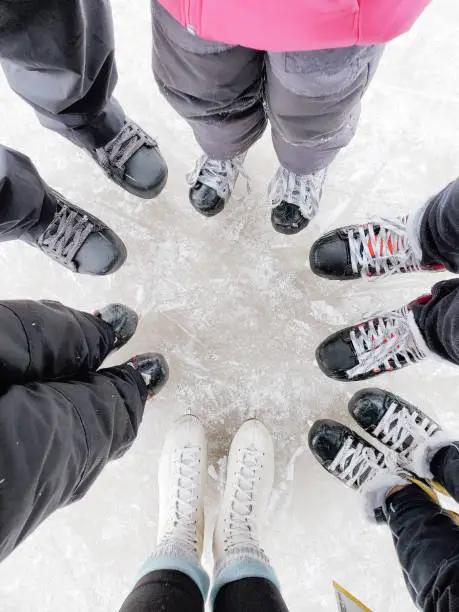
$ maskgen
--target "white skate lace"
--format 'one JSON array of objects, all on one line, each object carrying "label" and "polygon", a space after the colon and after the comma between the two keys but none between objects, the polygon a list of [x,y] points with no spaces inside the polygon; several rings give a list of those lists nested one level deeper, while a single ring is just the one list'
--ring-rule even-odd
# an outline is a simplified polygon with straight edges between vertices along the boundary
[{"label": "white skate lace", "polygon": [[197,550],[197,537],[196,528],[199,503],[199,482],[201,471],[200,461],[201,451],[199,447],[190,446],[180,450],[175,460],[176,471],[173,476],[173,486],[176,490],[176,494],[172,501],[170,512],[170,520],[169,527],[162,539],[161,544],[165,545],[170,538],[180,541],[181,545]]},{"label": "white skate lace", "polygon": [[437,424],[433,422],[426,416],[420,413],[415,410],[411,412],[404,406],[401,407],[395,400],[389,406],[386,412],[374,431],[373,435],[392,450],[398,452],[401,457],[409,461],[411,454],[419,444],[431,437],[438,429]]},{"label": "white skate lace", "polygon": [[246,153],[244,153],[230,160],[214,160],[204,155],[196,162],[195,167],[187,176],[188,184],[192,187],[199,182],[215,190],[219,197],[225,200],[229,198],[234,188],[237,179],[239,175],[243,176],[246,182],[247,193],[250,193],[250,179],[243,166]]},{"label": "white skate lace", "polygon": [[153,147],[157,145],[156,141],[143,131],[136,123],[131,120],[127,120],[119,133],[108,143],[103,147],[96,149],[94,153],[96,158],[101,166],[107,173],[111,174],[115,172],[122,175],[126,164],[137,151],[144,146]]},{"label": "white skate lace", "polygon": [[235,489],[227,524],[227,537],[226,541],[227,547],[247,546],[248,544],[252,544],[258,547],[256,531],[254,508],[254,490],[260,464],[260,454],[259,450],[245,449],[241,452],[239,460],[240,466],[237,485]]},{"label": "white skate lace", "polygon": [[350,338],[358,360],[358,364],[347,371],[347,376],[351,379],[357,376],[382,369],[389,370],[398,369],[409,363],[416,363],[427,356],[427,349],[419,331],[415,332],[416,324],[409,320],[411,313],[405,305],[401,309],[377,315],[350,332]]},{"label": "white skate lace", "polygon": [[[381,453],[349,436],[347,436],[339,451],[328,469],[332,473],[350,487],[359,489],[365,481],[376,473],[379,473],[387,468],[386,457]],[[391,466],[394,462],[393,457],[389,459]]]},{"label": "white skate lace", "polygon": [[274,208],[284,201],[295,205],[299,207],[302,214],[305,219],[312,219],[318,211],[320,201],[324,182],[326,177],[327,169],[324,169],[309,175],[298,175],[280,166],[269,186],[269,192],[268,196]]},{"label": "white skate lace", "polygon": [[422,269],[421,264],[409,243],[407,231],[408,216],[391,220],[380,218],[374,218],[367,224],[359,226],[357,236],[355,228],[348,229],[348,239],[353,272],[368,277],[381,277],[401,272],[418,271]]},{"label": "white skate lace", "polygon": [[89,219],[87,215],[74,208],[67,202],[62,197],[58,192],[51,191],[57,202],[57,209],[53,219],[42,234],[37,241],[37,245],[42,251],[55,260],[63,264],[73,271],[76,271],[76,265],[73,259],[90,234],[98,229]]}]

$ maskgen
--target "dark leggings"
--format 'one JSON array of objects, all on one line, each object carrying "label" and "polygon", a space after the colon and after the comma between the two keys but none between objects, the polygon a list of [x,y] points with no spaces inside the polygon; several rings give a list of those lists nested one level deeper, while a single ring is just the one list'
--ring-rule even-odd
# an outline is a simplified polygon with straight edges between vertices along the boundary
[{"label": "dark leggings", "polygon": [[[191,578],[181,572],[170,570],[152,571],[142,578],[135,586],[121,608],[120,612],[204,612],[204,603],[200,590]],[[274,584],[264,578],[247,578],[226,584],[219,592],[216,598],[214,608],[214,612],[289,612],[279,591]]]},{"label": "dark leggings", "polygon": [[[418,486],[411,485],[390,496],[387,501],[386,515],[409,592],[416,605],[425,612],[459,612],[459,526],[455,519],[445,511]],[[456,501],[459,501],[459,452],[455,443],[438,450],[431,463],[431,469],[436,481],[442,485]]]}]

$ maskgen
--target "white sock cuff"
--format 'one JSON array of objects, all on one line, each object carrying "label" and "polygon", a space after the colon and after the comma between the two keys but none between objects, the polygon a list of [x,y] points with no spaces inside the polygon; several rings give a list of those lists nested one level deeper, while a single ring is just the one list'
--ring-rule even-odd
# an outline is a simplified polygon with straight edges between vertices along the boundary
[{"label": "white sock cuff", "polygon": [[397,486],[411,484],[407,480],[400,475],[392,473],[387,471],[388,472],[382,472],[373,478],[362,487],[362,495],[364,511],[366,518],[372,522],[376,522],[375,510],[384,507],[385,502],[388,491]]},{"label": "white sock cuff", "polygon": [[268,557],[262,549],[256,546],[241,546],[232,549],[219,559],[215,560],[214,576],[216,577],[229,566],[240,562],[252,560],[257,561],[268,566],[270,565],[270,561]]},{"label": "white sock cuff", "polygon": [[420,207],[411,212],[408,217],[407,230],[408,240],[410,245],[418,260],[421,261],[423,255],[420,240],[420,230],[423,217],[427,207],[430,203],[430,199]]},{"label": "white sock cuff", "polygon": [[457,439],[457,436],[454,437],[441,429],[440,431],[438,431],[419,445],[417,447],[413,453],[409,468],[416,475],[422,478],[433,479],[433,475],[430,468],[431,461],[436,453],[442,448],[449,445]]}]

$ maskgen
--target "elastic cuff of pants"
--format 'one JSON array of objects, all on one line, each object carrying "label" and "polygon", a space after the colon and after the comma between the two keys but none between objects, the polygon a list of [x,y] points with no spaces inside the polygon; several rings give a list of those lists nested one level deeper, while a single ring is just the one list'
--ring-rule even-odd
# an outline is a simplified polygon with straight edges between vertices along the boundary
[{"label": "elastic cuff of pants", "polygon": [[152,556],[143,565],[136,579],[139,580],[151,572],[159,570],[173,570],[178,571],[188,576],[196,584],[200,591],[205,602],[209,593],[210,580],[208,575],[202,567],[192,562],[187,557],[156,556]]},{"label": "elastic cuff of pants", "polygon": [[263,578],[270,581],[280,590],[279,582],[273,568],[269,565],[265,564],[258,560],[247,558],[245,559],[235,560],[235,562],[227,566],[220,572],[216,575],[211,593],[210,600],[212,608],[219,591],[227,584],[247,578]]},{"label": "elastic cuff of pants", "polygon": [[397,491],[388,497],[387,497],[384,505],[383,506],[383,511],[387,521],[389,521],[390,516],[401,510],[404,505],[411,507],[413,503],[419,502],[422,503],[428,503],[426,502],[437,504],[435,493],[432,491],[431,495],[425,490],[415,483],[412,483],[407,486]]}]

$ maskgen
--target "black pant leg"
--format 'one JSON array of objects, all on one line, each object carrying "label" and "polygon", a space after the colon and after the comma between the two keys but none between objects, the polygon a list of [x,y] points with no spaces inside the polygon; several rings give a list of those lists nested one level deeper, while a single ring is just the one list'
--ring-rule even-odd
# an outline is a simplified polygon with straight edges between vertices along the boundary
[{"label": "black pant leg", "polygon": [[390,496],[387,501],[386,513],[388,524],[392,532],[395,546],[410,595],[417,606],[425,612],[449,612],[459,610],[459,525],[416,485],[411,485]]},{"label": "black pant leg", "polygon": [[455,500],[459,503],[459,442],[453,442],[438,451],[431,460],[430,467],[435,480],[441,484]]},{"label": "black pant leg", "polygon": [[449,271],[459,273],[459,179],[450,184],[438,194],[430,200],[422,218],[419,237],[422,250],[424,263],[442,263]]},{"label": "black pant leg", "polygon": [[37,227],[42,229],[49,224],[54,215],[56,206],[47,194],[48,188],[29,158],[14,150],[0,146],[0,242],[17,239],[29,233],[33,235]]},{"label": "black pant leg", "polygon": [[417,304],[413,306],[413,311],[416,322],[428,346],[433,352],[459,366],[459,279],[452,279],[437,283],[432,289],[432,297],[426,304]]},{"label": "black pant leg", "polygon": [[200,590],[191,578],[181,572],[170,570],[160,570],[151,572],[139,580],[123,604],[119,612],[204,612],[204,603]]},{"label": "black pant leg", "polygon": [[89,375],[82,380],[70,382],[34,383],[12,386],[0,396],[0,562],[45,519],[57,509],[81,498],[87,491],[109,460],[118,458],[130,447],[136,436],[142,417],[147,394],[146,386],[138,372],[128,366],[120,366]]},{"label": "black pant leg", "polygon": [[14,0],[0,3],[0,60],[9,84],[16,93],[34,107],[42,124],[59,132],[81,146],[92,147],[104,145],[118,133],[124,123],[124,112],[112,96],[117,80],[117,73],[114,56],[114,37],[110,0]]},{"label": "black pant leg", "polygon": [[115,338],[114,332],[110,325],[93,315],[69,308],[57,302],[45,301],[16,300],[0,302],[0,386],[29,381],[51,380],[66,377],[75,377],[98,369],[113,347]]},{"label": "black pant leg", "polygon": [[214,612],[288,612],[288,609],[277,587],[270,581],[263,578],[250,577],[229,583],[222,587],[215,600]]}]

